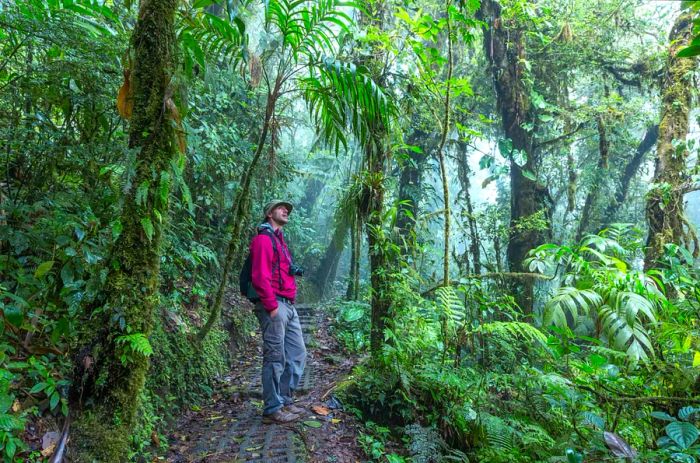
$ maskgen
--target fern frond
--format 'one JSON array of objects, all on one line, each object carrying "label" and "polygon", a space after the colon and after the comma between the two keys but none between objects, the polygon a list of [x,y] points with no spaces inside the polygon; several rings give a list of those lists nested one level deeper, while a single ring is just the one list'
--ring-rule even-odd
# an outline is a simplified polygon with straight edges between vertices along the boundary
[{"label": "fern frond", "polygon": [[503,420],[501,418],[491,415],[484,415],[483,422],[486,434],[486,439],[490,447],[506,451],[511,451],[514,447],[514,429]]},{"label": "fern frond", "polygon": [[514,340],[522,340],[531,343],[538,343],[543,347],[547,347],[547,337],[537,328],[527,323],[514,321],[504,322],[499,321],[482,324],[474,331],[498,335]]},{"label": "fern frond", "polygon": [[456,322],[461,322],[464,318],[464,311],[463,304],[453,287],[448,286],[446,287],[441,287],[436,289],[436,297],[437,307],[439,314],[448,318]]}]

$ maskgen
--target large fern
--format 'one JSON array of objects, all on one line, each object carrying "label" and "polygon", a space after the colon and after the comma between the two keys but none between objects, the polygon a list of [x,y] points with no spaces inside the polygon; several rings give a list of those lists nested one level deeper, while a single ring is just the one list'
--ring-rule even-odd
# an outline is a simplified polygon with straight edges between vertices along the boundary
[{"label": "large fern", "polygon": [[547,337],[537,328],[528,323],[523,322],[511,321],[506,322],[494,321],[478,326],[473,332],[486,333],[499,336],[509,340],[518,341],[524,341],[531,344],[537,344],[543,347],[547,348]]}]

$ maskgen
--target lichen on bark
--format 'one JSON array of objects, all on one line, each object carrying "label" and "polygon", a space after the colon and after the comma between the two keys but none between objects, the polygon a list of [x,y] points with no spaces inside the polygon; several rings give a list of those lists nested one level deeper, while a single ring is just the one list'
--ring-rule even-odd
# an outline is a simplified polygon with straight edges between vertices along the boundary
[{"label": "lichen on bark", "polygon": [[688,12],[682,12],[676,20],[669,36],[670,48],[661,90],[662,104],[653,186],[647,195],[646,214],[649,230],[645,260],[645,268],[652,268],[664,254],[666,245],[671,243],[688,245],[696,239],[694,233],[687,223],[685,216],[682,184],[687,180],[686,165],[688,153],[685,143],[689,127],[689,117],[693,92],[691,82],[693,72],[697,65],[696,59],[678,58],[676,53],[690,42],[692,35],[692,15]]}]

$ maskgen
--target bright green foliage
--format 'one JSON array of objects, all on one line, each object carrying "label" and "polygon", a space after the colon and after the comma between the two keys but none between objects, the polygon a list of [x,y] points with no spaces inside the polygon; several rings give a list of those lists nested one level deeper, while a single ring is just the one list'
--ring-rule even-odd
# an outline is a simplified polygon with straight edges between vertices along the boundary
[{"label": "bright green foliage", "polygon": [[663,422],[671,422],[664,426],[665,435],[661,436],[656,442],[660,450],[654,456],[657,458],[671,457],[674,461],[696,461],[695,458],[700,456],[700,446],[697,441],[700,436],[700,432],[696,426],[698,413],[700,413],[700,408],[689,406],[685,406],[678,411],[677,418],[663,412],[656,411],[651,413],[652,417]]},{"label": "bright green foliage", "polygon": [[[657,321],[657,311],[665,299],[651,278],[641,271],[632,269],[630,263],[623,260],[634,257],[633,252],[619,244],[625,237],[610,238],[608,229],[598,235],[585,237],[580,244],[574,247],[545,244],[533,250],[529,265],[532,270],[543,270],[557,265],[561,266],[564,281],[573,286],[562,286],[544,307],[542,326],[554,325],[560,328],[569,327],[603,339],[610,346],[625,353],[634,362],[649,359],[655,355],[650,336]],[[586,327],[587,323],[596,327],[592,332]],[[632,242],[633,249],[639,246]],[[619,235],[619,229],[612,232]]]}]

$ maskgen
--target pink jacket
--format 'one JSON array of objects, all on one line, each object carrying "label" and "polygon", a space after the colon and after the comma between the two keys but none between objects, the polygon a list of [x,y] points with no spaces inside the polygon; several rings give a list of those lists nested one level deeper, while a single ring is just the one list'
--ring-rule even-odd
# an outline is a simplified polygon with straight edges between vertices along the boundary
[{"label": "pink jacket", "polygon": [[[257,293],[264,308],[269,312],[278,308],[277,295],[294,301],[296,294],[296,285],[294,277],[289,272],[291,261],[290,253],[286,244],[281,230],[274,232],[277,252],[274,252],[270,236],[260,233],[251,240],[250,248],[252,273],[251,277],[253,287]],[[264,224],[260,226],[273,230],[269,225]]]}]

